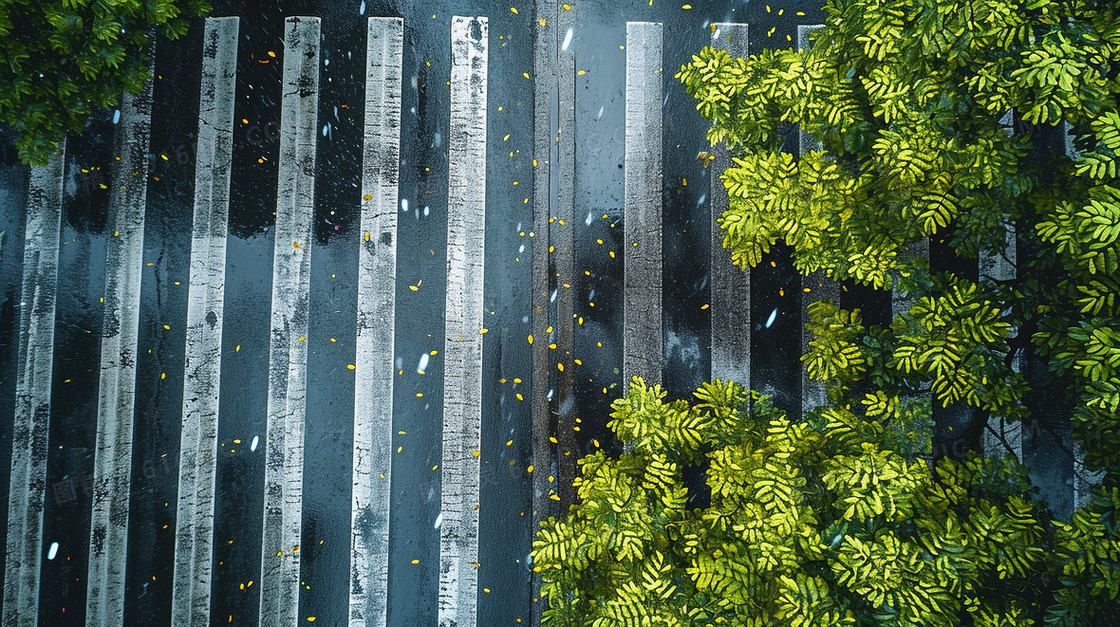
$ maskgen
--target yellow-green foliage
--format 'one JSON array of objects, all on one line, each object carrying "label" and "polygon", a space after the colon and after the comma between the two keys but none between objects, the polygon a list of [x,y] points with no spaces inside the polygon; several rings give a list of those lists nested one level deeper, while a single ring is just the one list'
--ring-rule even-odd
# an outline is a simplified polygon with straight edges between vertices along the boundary
[{"label": "yellow-green foliage", "polygon": [[[719,221],[735,264],[754,267],[776,242],[792,247],[796,269],[886,289],[895,285],[918,296],[915,308],[887,328],[844,334],[843,343],[818,342],[808,360],[810,371],[833,382],[836,403],[862,379],[892,395],[928,388],[942,404],[961,403],[1010,419],[1024,418],[1025,381],[1009,367],[1013,360],[1044,358],[1065,387],[1075,436],[1084,441],[1089,468],[1120,468],[1120,150],[1120,3],[1110,0],[828,0],[826,25],[812,34],[809,50],[767,50],[742,60],[708,47],[676,74],[712,125],[707,137],[731,148],[732,164],[722,175],[731,204]],[[1009,232],[1019,245],[1014,278],[982,276],[978,283],[952,273],[930,274],[926,260],[909,253],[913,245],[929,237],[943,238],[960,256],[1003,255]],[[796,157],[780,149],[798,129],[812,136],[813,148]],[[1063,124],[1069,124],[1074,145],[1067,152]]]},{"label": "yellow-green foliage", "polygon": [[[1120,495],[1100,499],[1097,511],[1109,511],[1106,522],[1084,510],[1070,525],[1051,526],[1032,497],[1025,469],[1010,459],[940,460],[932,469],[925,461],[900,453],[896,434],[877,418],[832,408],[807,421],[792,422],[766,398],[728,381],[705,384],[695,393],[696,403],[665,402],[666,393],[635,378],[626,397],[613,402],[610,426],[634,451],[611,460],[601,450],[580,460],[579,501],[564,518],[543,522],[532,557],[550,607],[543,614],[547,626],[725,625],[985,625],[1082,624],[1098,608],[1085,600],[1115,597],[1120,582],[1118,537],[1112,520]],[[690,464],[705,467],[711,498],[708,507],[690,507],[682,473]],[[886,416],[890,399],[872,399],[869,405]],[[1051,591],[1064,578],[1057,600]]]}]

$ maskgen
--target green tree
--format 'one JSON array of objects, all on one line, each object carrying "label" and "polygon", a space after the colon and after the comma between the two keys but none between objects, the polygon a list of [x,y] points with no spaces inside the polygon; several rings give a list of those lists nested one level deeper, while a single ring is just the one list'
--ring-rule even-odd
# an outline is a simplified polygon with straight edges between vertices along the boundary
[{"label": "green tree", "polygon": [[12,132],[21,162],[44,165],[67,132],[80,132],[95,111],[117,107],[124,90],[137,94],[150,77],[151,50],[156,34],[173,39],[186,33],[190,18],[206,14],[211,8],[204,0],[0,0],[0,125]]},{"label": "green tree", "polygon": [[[633,452],[611,460],[601,450],[580,460],[579,501],[566,517],[543,522],[531,557],[549,604],[543,623],[560,626],[731,625],[754,626],[894,625],[1003,626],[1105,624],[1105,599],[1115,598],[1120,584],[1120,538],[1114,520],[1099,513],[1120,503],[1120,489],[1101,495],[1071,523],[1050,525],[1040,504],[1032,498],[1025,468],[1009,457],[997,460],[971,454],[964,462],[943,457],[933,467],[909,453],[906,438],[883,421],[833,407],[794,423],[757,393],[721,381],[705,384],[695,393],[696,403],[664,401],[666,393],[635,378],[626,397],[613,402],[610,427],[620,439],[633,444]],[[705,468],[711,503],[693,503],[684,472],[691,467]]]},{"label": "green tree", "polygon": [[[1120,487],[1120,302],[1120,243],[1120,6],[1112,0],[828,0],[826,22],[808,51],[770,50],[741,60],[707,47],[677,74],[712,124],[708,139],[730,147],[734,165],[722,174],[731,203],[720,222],[735,263],[753,267],[778,241],[790,246],[798,271],[914,294],[913,306],[886,324],[865,324],[861,311],[825,301],[811,304],[808,325],[815,337],[803,359],[811,376],[826,383],[829,405],[792,421],[758,395],[730,383],[704,384],[692,405],[634,380],[626,398],[615,402],[610,426],[634,451],[615,460],[599,452],[580,461],[579,500],[563,518],[543,522],[532,556],[550,606],[544,616],[551,625],[1106,625],[1120,612]],[[1075,436],[1086,444],[1088,465],[1110,471],[1090,502],[1067,522],[1054,520],[1034,496],[1023,467],[1013,457],[924,460],[932,404],[971,406],[979,419],[1028,417],[1027,391],[1042,384],[1061,388]],[[911,248],[931,237],[944,238],[961,259],[1003,254],[1009,229],[1018,245],[1014,278],[935,273]],[[689,504],[688,468],[704,470],[711,503]],[[798,127],[819,145],[796,158],[780,150]],[[1051,382],[1017,373],[1015,359],[1049,368]],[[1060,124],[1071,125],[1075,150],[1065,151]]]},{"label": "green tree", "polygon": [[[1120,5],[1114,0],[829,0],[826,25],[814,33],[809,51],[771,50],[741,60],[707,47],[677,74],[711,124],[709,139],[730,146],[734,164],[723,175],[731,206],[721,219],[725,244],[741,267],[754,266],[777,241],[792,247],[796,269],[886,289],[894,285],[917,296],[914,306],[885,325],[844,327],[860,314],[822,303],[812,310],[811,328],[819,335],[804,358],[811,376],[825,381],[835,406],[857,405],[870,397],[909,400],[929,391],[940,405],[963,403],[974,408],[981,421],[991,414],[1013,420],[1028,416],[1024,393],[1043,384],[1012,369],[1014,358],[1045,364],[1066,393],[1074,436],[1086,442],[1088,466],[1116,470],[1120,462],[1120,220]],[[1014,280],[969,279],[950,272],[931,272],[926,259],[907,253],[918,241],[942,237],[961,258],[1003,254],[1009,227],[1019,246]],[[796,127],[812,135],[819,145],[796,158],[780,149]],[[1071,124],[1075,151],[1065,151],[1062,122]]]}]

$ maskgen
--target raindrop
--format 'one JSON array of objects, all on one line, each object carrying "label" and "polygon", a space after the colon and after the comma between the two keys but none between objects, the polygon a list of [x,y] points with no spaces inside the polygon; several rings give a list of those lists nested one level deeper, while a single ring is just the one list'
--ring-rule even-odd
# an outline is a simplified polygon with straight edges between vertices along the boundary
[{"label": "raindrop", "polygon": [[426,206],[425,205],[423,213],[425,215],[423,216],[428,216],[430,212],[430,207]]},{"label": "raindrop", "polygon": [[562,48],[563,51],[567,51],[572,40],[573,36],[573,29],[569,28],[566,33],[563,41]]},{"label": "raindrop", "polygon": [[250,446],[250,450],[251,452],[255,452],[259,442],[259,436],[254,436]]},{"label": "raindrop", "polygon": [[440,147],[442,142],[442,137],[440,133],[436,132],[433,139],[434,145],[436,147]]},{"label": "raindrop", "polygon": [[554,289],[554,290],[550,298],[550,302],[555,302],[557,296],[558,290]]},{"label": "raindrop", "polygon": [[529,322],[529,318],[526,314],[526,316],[523,316],[522,321],[523,323],[527,323]]},{"label": "raindrop", "polygon": [[765,328],[770,328],[775,321],[778,313],[778,309],[779,308],[775,307],[769,316],[765,324]]},{"label": "raindrop", "polygon": [[421,357],[417,368],[418,372],[422,372],[426,370],[429,363],[429,353],[424,353]]},{"label": "raindrop", "polygon": [[523,253],[525,248],[524,244],[522,244],[519,248],[519,253]]},{"label": "raindrop", "polygon": [[329,123],[323,127],[322,132],[322,136],[326,137],[328,133]]},{"label": "raindrop", "polygon": [[402,211],[407,213],[408,209],[408,200],[406,199],[402,199],[401,202]]},{"label": "raindrop", "polygon": [[114,111],[113,122],[113,124],[117,124],[119,122],[120,116],[120,111],[119,109]]},{"label": "raindrop", "polygon": [[435,521],[434,526],[435,529],[439,529],[442,523],[442,512],[440,512]]},{"label": "raindrop", "polygon": [[362,1],[359,8],[359,13],[360,15],[364,15],[366,8],[366,2],[363,0]]},{"label": "raindrop", "polygon": [[52,560],[56,557],[59,546],[59,542],[52,542],[51,546],[50,546],[47,558],[48,560]]},{"label": "raindrop", "polygon": [[698,206],[703,204],[705,202],[706,198],[706,193],[702,194],[698,201]]},{"label": "raindrop", "polygon": [[403,358],[401,357],[397,357],[395,363],[397,371],[403,369]]},{"label": "raindrop", "polygon": [[604,113],[605,109],[605,105],[602,105],[600,109],[597,116],[597,119],[600,119]]},{"label": "raindrop", "polygon": [[547,393],[546,397],[548,401],[551,401],[553,397],[554,393],[554,389],[550,388]]},{"label": "raindrop", "polygon": [[593,216],[592,212],[589,211],[586,217],[585,221],[585,225],[589,226],[591,225],[593,220]]}]

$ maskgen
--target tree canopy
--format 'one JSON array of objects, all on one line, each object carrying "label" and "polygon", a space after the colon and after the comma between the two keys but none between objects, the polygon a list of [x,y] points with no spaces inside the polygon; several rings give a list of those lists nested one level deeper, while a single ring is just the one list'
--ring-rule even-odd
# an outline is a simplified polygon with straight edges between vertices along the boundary
[{"label": "tree canopy", "polygon": [[[579,501],[565,518],[545,520],[534,544],[533,569],[541,575],[548,603],[543,624],[560,626],[853,625],[1029,626],[1033,624],[1082,625],[1109,619],[1120,589],[1120,533],[1111,514],[1120,503],[1120,489],[1101,494],[1070,522],[1049,524],[1045,511],[1031,494],[1026,469],[1011,458],[993,459],[972,454],[963,462],[944,457],[932,467],[915,455],[905,435],[882,420],[834,408],[794,422],[757,393],[721,380],[705,384],[695,393],[695,402],[665,402],[666,392],[634,378],[626,397],[613,402],[610,426],[619,438],[633,444],[633,452],[611,460],[601,450],[580,460]],[[684,479],[688,468],[705,469],[709,503]]]},{"label": "tree canopy", "polygon": [[152,49],[156,34],[173,39],[186,33],[190,18],[204,15],[211,7],[201,0],[0,0],[0,125],[12,132],[21,162],[44,165],[67,132],[80,132],[94,112],[117,106],[124,91],[137,94],[150,77]]},{"label": "tree canopy", "polygon": [[[1120,79],[1120,5],[1110,0],[830,0],[826,25],[814,33],[810,50],[769,50],[742,60],[707,47],[677,74],[712,124],[708,138],[731,147],[734,165],[722,174],[731,202],[720,223],[736,264],[751,267],[778,241],[791,247],[797,269],[885,289],[895,286],[916,296],[915,305],[885,326],[845,326],[859,314],[820,304],[813,312],[812,329],[820,334],[805,357],[810,375],[828,382],[832,402],[848,405],[879,394],[906,399],[928,390],[940,404],[965,403],[986,414],[1018,420],[1030,414],[1022,399],[1032,383],[1012,367],[1017,358],[1041,358],[1065,388],[1075,437],[1085,441],[1089,466],[1106,468],[1120,464],[1120,282]],[[963,258],[1004,255],[1009,230],[1018,247],[1013,278],[931,271],[927,258],[907,253],[930,237],[945,238],[953,252]],[[810,134],[818,146],[796,158],[781,148],[797,127]],[[1063,125],[1068,124],[1073,144],[1067,152]]]},{"label": "tree canopy", "polygon": [[[611,427],[634,451],[612,460],[600,451],[580,461],[579,500],[564,517],[543,522],[532,556],[550,606],[543,616],[550,625],[1105,625],[1120,611],[1120,474],[1120,107],[1120,5],[1112,0],[828,0],[827,19],[807,50],[767,50],[744,59],[707,47],[676,74],[711,124],[709,140],[729,147],[733,164],[721,175],[731,203],[719,222],[735,264],[751,268],[779,243],[789,246],[798,271],[910,295],[911,303],[885,323],[868,323],[861,310],[826,300],[810,304],[807,324],[814,336],[802,358],[810,376],[825,383],[829,403],[802,416],[787,417],[759,395],[727,382],[704,384],[692,405],[636,380],[613,408]],[[971,452],[933,460],[927,456],[932,406],[970,407],[976,420],[1023,420],[1042,410],[1069,422],[1090,467],[1107,471],[1089,503],[1066,520],[1054,520],[1014,456],[988,459]],[[941,265],[914,253],[940,239],[955,262]],[[783,149],[801,131],[816,143],[797,156]],[[1001,259],[1013,272],[976,269],[984,259]],[[686,476],[703,474],[710,503]]]}]

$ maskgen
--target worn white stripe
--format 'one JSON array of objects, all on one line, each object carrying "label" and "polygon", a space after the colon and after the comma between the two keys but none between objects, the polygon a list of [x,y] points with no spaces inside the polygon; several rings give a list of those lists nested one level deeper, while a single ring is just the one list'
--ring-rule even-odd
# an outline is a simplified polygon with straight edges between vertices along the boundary
[{"label": "worn white stripe", "polygon": [[[1105,475],[1103,469],[1088,471],[1084,461],[1085,455],[1083,443],[1071,437],[1071,445],[1073,452],[1073,509],[1077,510],[1088,505],[1092,495],[1092,490],[1101,484]],[[1077,159],[1079,154],[1074,145],[1075,136],[1073,132],[1072,125],[1068,122],[1063,122],[1064,150],[1071,159]]]},{"label": "worn white stripe", "polygon": [[624,278],[623,381],[626,388],[633,376],[640,376],[648,385],[661,384],[663,345],[662,322],[662,82],[662,27],[660,23],[626,22],[625,144],[624,187]]},{"label": "worn white stripe", "polygon": [[[729,196],[721,176],[731,165],[729,151],[724,143],[712,148],[714,159],[710,165],[711,177],[711,247],[710,251],[711,379],[734,380],[748,389],[750,385],[751,340],[750,335],[750,270],[734,266],[730,251],[723,247],[724,231],[719,227],[718,220],[729,208]],[[711,34],[711,46],[726,50],[735,57],[748,56],[749,25],[736,23],[717,23]]]},{"label": "worn white stripe", "polygon": [[444,417],[443,421],[439,599],[438,620],[440,627],[475,627],[476,621],[478,539],[479,459],[481,427],[483,295],[488,37],[488,19],[454,16],[451,25],[451,71],[447,253],[447,279],[445,341]]},{"label": "worn white stripe", "polygon": [[1088,505],[1092,495],[1092,490],[1102,482],[1105,476],[1103,469],[1091,471],[1087,469],[1084,462],[1085,454],[1084,446],[1081,440],[1071,438],[1071,446],[1073,454],[1073,485],[1072,506],[1074,511]]},{"label": "worn white stripe", "polygon": [[266,442],[265,491],[259,617],[261,626],[294,625],[298,619],[304,442],[306,406],[306,379],[312,224],[314,202],[320,42],[320,18],[293,17],[286,19],[277,203],[273,269]]},{"label": "worn white stripe", "polygon": [[122,623],[124,610],[125,574],[131,476],[136,365],[145,217],[152,90],[153,81],[149,80],[140,95],[124,94],[115,140],[115,153],[120,159],[112,161],[109,208],[114,232],[107,245],[96,442],[93,475],[93,490],[86,604],[86,623],[90,627]]},{"label": "worn white stripe", "polygon": [[[985,455],[1003,456],[1008,453],[1008,446],[1018,461],[1023,459],[1022,421],[1007,422],[1001,416],[991,416],[988,421],[989,430],[985,430],[982,438]],[[1014,225],[1009,221],[1005,223],[1005,243],[1002,255],[981,250],[978,260],[978,271],[981,278],[986,277],[999,281],[1013,280],[1016,276],[1017,245]],[[1013,131],[1010,127],[1013,121],[1013,113],[1009,111],[998,121],[1007,128],[1007,134],[1012,135]],[[1018,373],[1020,366],[1020,361],[1017,355],[1013,358],[1012,369]],[[1015,328],[1013,334],[1018,332]]]},{"label": "worn white stripe", "polygon": [[[909,311],[916,300],[916,296],[912,293],[904,291],[899,289],[898,279],[896,275],[892,292],[892,316]],[[899,250],[898,256],[899,260],[904,262],[920,258],[929,259],[929,238],[925,237]]]},{"label": "worn white stripe", "polygon": [[184,380],[172,608],[172,625],[202,627],[210,624],[215,487],[226,252],[239,17],[224,17],[206,19],[203,49],[196,164],[191,259],[184,369]]},{"label": "worn white stripe", "polygon": [[403,21],[399,18],[369,18],[367,29],[367,58],[361,218],[357,313],[352,510],[352,538],[349,601],[349,623],[352,627],[385,626],[387,618],[390,483],[393,400],[393,374],[397,216],[403,33]]},{"label": "worn white stripe", "polygon": [[20,324],[15,410],[11,444],[12,449],[5,559],[5,573],[2,624],[6,627],[36,626],[42,552],[43,513],[47,478],[47,455],[51,398],[58,260],[65,160],[65,143],[46,165],[31,167],[23,261],[23,279],[19,306]]},{"label": "worn white stripe", "polygon": [[[817,270],[802,278],[802,355],[809,350],[808,344],[814,337],[804,326],[811,320],[807,309],[811,303],[823,300],[831,300],[839,305],[840,291],[838,283],[829,278],[823,270]],[[802,413],[827,405],[827,397],[823,383],[809,378],[807,369],[802,366]],[[806,50],[810,49],[809,34],[823,27],[823,25],[798,25],[798,50]],[[808,152],[822,148],[819,142],[815,141],[811,134],[799,130],[799,155],[804,155]]]}]

